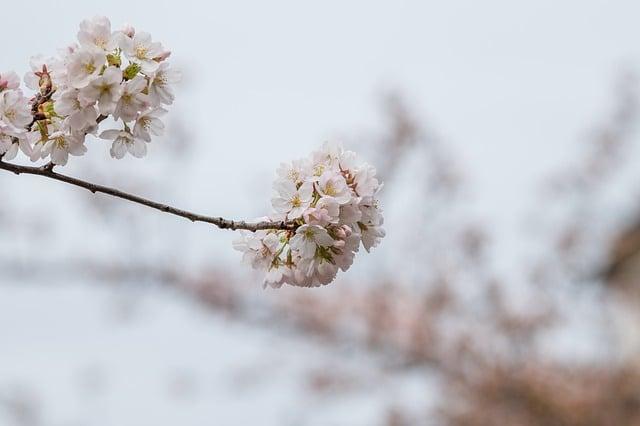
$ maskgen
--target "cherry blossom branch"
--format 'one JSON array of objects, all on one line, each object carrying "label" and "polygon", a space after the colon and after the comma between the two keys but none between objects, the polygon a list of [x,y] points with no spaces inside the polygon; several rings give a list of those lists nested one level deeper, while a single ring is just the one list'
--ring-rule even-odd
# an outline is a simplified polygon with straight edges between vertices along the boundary
[{"label": "cherry blossom branch", "polygon": [[167,213],[185,218],[193,222],[200,222],[209,223],[214,225],[221,229],[240,230],[246,230],[254,232],[260,230],[294,230],[298,227],[298,223],[284,221],[272,222],[266,221],[254,223],[249,223],[245,221],[237,221],[225,219],[221,217],[211,217],[197,214],[153,201],[115,189],[106,186],[94,184],[83,180],[60,174],[53,171],[53,164],[49,164],[39,167],[24,166],[3,162],[0,155],[0,169],[11,172],[17,175],[24,174],[35,175],[45,177],[89,190],[93,193],[101,193],[142,205]]},{"label": "cherry blossom branch", "polygon": [[[165,127],[161,119],[174,100],[173,85],[180,80],[180,72],[172,68],[167,60],[171,53],[147,33],[128,26],[112,32],[110,20],[103,16],[81,21],[77,44],[61,51],[59,56],[45,61],[35,58],[30,63],[31,70],[24,77],[25,84],[37,93],[30,99],[22,93],[19,76],[13,71],[0,73],[0,169],[17,174],[36,175],[139,204],[192,221],[212,224],[222,229],[254,231],[242,235],[233,244],[234,249],[242,252],[244,261],[265,273],[265,285],[279,287],[284,284],[306,287],[322,286],[333,281],[339,270],[345,271],[350,268],[361,245],[367,252],[378,245],[385,235],[383,215],[376,195],[382,186],[376,176],[376,169],[339,144],[327,143],[308,157],[280,165],[274,185],[277,194],[272,198],[273,214],[269,218],[289,218],[281,221],[270,220],[254,223],[200,215],[153,201],[109,187],[95,184],[53,171],[67,164],[70,156],[79,157],[87,152],[86,135],[90,133],[111,142],[109,153],[115,160],[130,156],[144,158],[153,136],[161,136]],[[47,160],[47,165],[25,166],[10,163],[20,152],[32,161]],[[107,118],[113,118],[115,127],[99,132],[100,123]],[[261,230],[272,230],[281,232],[255,232]]]}]

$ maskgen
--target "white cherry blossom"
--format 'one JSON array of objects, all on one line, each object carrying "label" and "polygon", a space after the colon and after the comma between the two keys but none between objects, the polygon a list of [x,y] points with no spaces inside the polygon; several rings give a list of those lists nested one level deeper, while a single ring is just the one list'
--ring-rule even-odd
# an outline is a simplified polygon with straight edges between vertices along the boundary
[{"label": "white cherry blossom", "polygon": [[36,55],[31,57],[29,62],[30,66],[30,71],[26,73],[24,77],[24,81],[27,87],[32,90],[37,91],[40,89],[39,84],[40,80],[40,76],[38,74],[42,73],[44,67],[46,67],[46,62],[44,56],[40,55]]},{"label": "white cherry blossom", "polygon": [[143,157],[152,138],[162,134],[164,126],[160,118],[167,111],[161,106],[170,104],[175,100],[172,87],[179,79],[179,72],[172,69],[167,61],[171,53],[158,42],[154,42],[149,34],[127,25],[112,33],[110,20],[102,15],[81,21],[77,35],[78,43],[72,43],[58,50],[54,57],[34,56],[30,59],[30,71],[25,74],[24,81],[27,87],[35,92],[27,98],[21,94],[19,77],[13,72],[0,72],[0,149],[7,160],[22,150],[33,162],[50,157],[57,166],[67,164],[69,155],[81,155],[85,152],[84,139],[87,134],[98,134],[101,123],[107,118],[124,123],[124,130],[102,132],[103,136],[113,141],[110,151],[113,158],[122,158],[128,153],[136,157]]},{"label": "white cherry blossom", "polygon": [[25,155],[30,156],[32,151],[30,140],[27,136],[26,131],[15,128],[0,121],[0,155],[6,160],[12,160],[16,157],[19,150],[23,152]]},{"label": "white cherry blossom", "polygon": [[121,83],[123,78],[121,69],[111,66],[106,69],[102,75],[94,79],[85,87],[81,90],[80,94],[82,101],[86,104],[93,104],[97,102],[98,112],[102,115],[108,115],[114,113],[117,104],[121,97],[122,91]]},{"label": "white cherry blossom", "polygon": [[140,65],[142,72],[146,74],[155,72],[159,67],[159,62],[155,60],[161,56],[164,52],[164,50],[159,42],[153,42],[150,34],[145,32],[138,32],[131,38],[127,37],[121,39],[121,46],[127,58],[132,62]]},{"label": "white cherry blossom", "polygon": [[113,158],[120,159],[124,158],[127,152],[137,158],[141,158],[145,156],[147,152],[147,147],[145,142],[139,139],[134,138],[132,134],[127,130],[119,130],[113,129],[111,130],[106,130],[100,134],[100,138],[113,141],[110,153]]},{"label": "white cherry blossom", "polygon": [[147,83],[144,77],[140,76],[136,76],[135,78],[122,84],[120,98],[113,113],[114,118],[121,119],[126,122],[130,122],[135,120],[140,110],[144,109],[148,101],[147,96],[143,92]]},{"label": "white cherry blossom", "polygon": [[169,105],[173,103],[174,97],[172,86],[180,81],[181,76],[180,72],[170,68],[170,65],[166,62],[162,62],[151,79],[150,83],[149,94],[155,102]]},{"label": "white cherry blossom", "polygon": [[328,247],[334,244],[334,240],[328,233],[326,229],[318,225],[310,225],[306,224],[301,226],[296,230],[296,234],[292,237],[290,242],[291,248],[297,251],[304,258],[311,258],[315,255],[317,247]]},{"label": "white cherry blossom", "polygon": [[376,172],[375,168],[369,165],[364,165],[355,171],[355,189],[358,195],[362,197],[372,197],[381,187],[376,177]]},{"label": "white cherry blossom", "polygon": [[281,163],[279,167],[276,172],[279,179],[284,180],[290,181],[295,184],[300,184],[305,181],[306,177],[306,165],[304,160],[298,160],[288,163]]},{"label": "white cherry blossom", "polygon": [[58,95],[55,104],[55,109],[56,113],[62,116],[66,116],[70,127],[73,130],[81,131],[95,124],[98,114],[95,108],[92,104],[86,105],[79,99],[80,91],[77,89],[70,88]]},{"label": "white cherry blossom", "polygon": [[75,132],[69,132],[62,129],[51,134],[48,139],[43,145],[41,155],[45,157],[50,156],[52,164],[63,166],[67,164],[69,155],[80,156],[86,153],[86,147],[84,145],[84,137],[82,134]]},{"label": "white cherry blossom", "polygon": [[243,232],[239,240],[234,241],[234,248],[239,251],[243,252],[243,261],[258,269],[268,269],[272,263],[281,244],[279,237],[274,232],[258,231],[255,233],[247,232]]},{"label": "white cherry blossom", "polygon": [[272,204],[276,212],[286,214],[288,219],[296,219],[302,216],[304,212],[311,204],[313,196],[313,185],[309,182],[304,183],[298,188],[292,181],[277,181],[274,187],[277,192],[277,196],[272,199]]},{"label": "white cherry blossom", "polygon": [[105,53],[100,49],[93,47],[83,47],[71,54],[67,67],[67,76],[70,86],[79,89],[85,87],[95,78],[99,76],[106,61]]},{"label": "white cherry blossom", "polygon": [[135,123],[133,130],[133,136],[136,138],[141,139],[147,142],[151,142],[151,135],[157,136],[161,136],[164,130],[164,123],[158,118],[164,115],[167,111],[161,107],[157,107],[140,114]]}]

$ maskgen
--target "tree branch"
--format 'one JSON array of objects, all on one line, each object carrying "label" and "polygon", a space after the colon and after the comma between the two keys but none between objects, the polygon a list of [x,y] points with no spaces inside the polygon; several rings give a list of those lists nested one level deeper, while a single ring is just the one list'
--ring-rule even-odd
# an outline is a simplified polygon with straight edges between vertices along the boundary
[{"label": "tree branch", "polygon": [[[0,157],[0,169],[12,172],[17,175],[24,174],[37,175],[63,182],[86,189],[94,193],[101,193],[146,206],[170,214],[186,218],[193,222],[203,222],[212,224],[222,229],[255,231],[262,230],[285,230],[294,231],[299,226],[295,222],[287,221],[272,222],[266,221],[254,223],[248,223],[244,221],[236,221],[225,219],[221,217],[208,217],[149,200],[109,187],[95,184],[54,172],[54,164],[50,162],[44,166],[38,167],[23,166],[2,162],[3,153]],[[34,97],[31,112],[34,120],[26,127],[29,131],[36,122],[47,119],[47,115],[40,111],[40,107],[50,100],[55,90],[49,85],[43,93],[39,93]],[[108,117],[100,114],[95,123],[98,124]]]},{"label": "tree branch", "polygon": [[294,222],[283,221],[273,222],[266,221],[254,223],[248,223],[244,221],[236,221],[225,219],[221,217],[210,217],[197,214],[136,196],[110,187],[95,184],[54,172],[51,164],[39,167],[22,166],[4,162],[0,155],[0,169],[12,172],[17,175],[26,174],[41,176],[63,182],[86,189],[94,193],[101,193],[139,204],[167,213],[188,219],[193,222],[203,222],[212,224],[222,229],[239,230],[246,230],[254,232],[260,230],[287,230],[292,231],[299,226]]}]

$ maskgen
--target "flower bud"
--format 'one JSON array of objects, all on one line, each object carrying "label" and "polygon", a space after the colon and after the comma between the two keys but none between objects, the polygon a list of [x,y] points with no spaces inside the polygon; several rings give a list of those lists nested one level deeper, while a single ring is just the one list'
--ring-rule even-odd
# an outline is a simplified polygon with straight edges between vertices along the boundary
[{"label": "flower bud", "polygon": [[41,72],[35,73],[39,78],[39,83],[40,93],[43,95],[48,94],[52,89],[52,81],[46,65],[43,65]]}]

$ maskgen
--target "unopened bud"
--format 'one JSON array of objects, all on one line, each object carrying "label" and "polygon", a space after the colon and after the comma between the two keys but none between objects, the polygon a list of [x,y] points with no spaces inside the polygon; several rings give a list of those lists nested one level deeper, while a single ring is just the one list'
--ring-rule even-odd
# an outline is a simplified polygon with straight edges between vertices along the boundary
[{"label": "unopened bud", "polygon": [[51,77],[47,69],[46,65],[43,65],[42,72],[36,73],[39,77],[39,82],[40,94],[45,95],[52,91],[52,82]]}]

